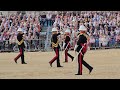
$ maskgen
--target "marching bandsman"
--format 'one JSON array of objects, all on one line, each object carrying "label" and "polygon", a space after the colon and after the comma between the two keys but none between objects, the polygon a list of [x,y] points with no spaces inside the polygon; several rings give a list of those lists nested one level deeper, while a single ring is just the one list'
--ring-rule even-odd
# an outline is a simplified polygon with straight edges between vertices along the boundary
[{"label": "marching bandsman", "polygon": [[17,63],[17,61],[21,56],[21,63],[23,64],[28,64],[26,63],[25,63],[24,58],[24,50],[25,46],[24,41],[24,34],[22,28],[18,28],[17,32],[18,31],[17,39],[18,41],[18,46],[20,53],[16,58],[14,58],[15,63]]},{"label": "marching bandsman", "polygon": [[69,48],[71,47],[70,44],[70,30],[68,28],[65,32],[65,36],[64,47],[63,45],[65,52],[65,62],[68,62],[68,55],[72,60],[73,62],[74,57],[68,53]]},{"label": "marching bandsman", "polygon": [[90,74],[93,68],[92,66],[91,66],[83,60],[84,56],[85,52],[86,54],[87,48],[87,42],[88,36],[86,34],[87,28],[83,25],[81,25],[79,29],[80,30],[79,39],[77,42],[77,44],[74,49],[74,50],[78,52],[78,73],[74,75],[82,75],[82,64],[87,68],[89,69],[89,74]]},{"label": "marching bandsman", "polygon": [[54,50],[56,54],[56,55],[49,63],[52,68],[52,64],[56,59],[57,61],[57,67],[63,67],[60,65],[59,52],[60,47],[58,39],[58,35],[60,35],[60,32],[59,34],[57,28],[54,27],[52,30],[52,34],[51,43],[52,47]]}]

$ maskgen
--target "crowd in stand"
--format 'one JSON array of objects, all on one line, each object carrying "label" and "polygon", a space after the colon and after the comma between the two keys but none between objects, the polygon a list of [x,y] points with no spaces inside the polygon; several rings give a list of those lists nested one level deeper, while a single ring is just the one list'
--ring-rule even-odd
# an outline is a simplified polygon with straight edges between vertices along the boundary
[{"label": "crowd in stand", "polygon": [[[38,15],[30,15],[24,14],[24,15],[16,13],[17,14],[12,14],[8,16],[1,15],[0,18],[0,43],[1,43],[5,40],[9,40],[9,42],[12,48],[15,45],[16,41],[17,30],[20,26],[22,28],[26,36],[26,40],[35,39],[39,39],[39,36],[42,29],[42,27],[49,27],[47,26],[57,27],[59,31],[64,33],[66,29],[70,29],[71,33],[71,42],[73,46],[76,44],[78,31],[80,25],[83,24],[88,28],[87,34],[88,33],[90,37],[90,45],[91,47],[112,46],[116,44],[116,43],[119,44],[120,42],[120,12],[118,11],[85,11],[75,12],[71,12],[67,11],[69,12],[60,12],[62,13],[53,14],[50,12],[46,13],[48,14]],[[62,34],[60,40],[63,41],[63,35]]]},{"label": "crowd in stand", "polygon": [[40,25],[38,16],[33,16],[29,15],[29,16],[16,13],[17,14],[12,14],[8,16],[1,15],[0,18],[0,42],[5,42],[3,41],[8,40],[11,48],[12,47],[15,45],[16,42],[17,30],[20,26],[22,28],[24,33],[26,34],[26,38],[27,40],[32,39],[40,38],[39,37],[39,32],[41,31],[41,27]]},{"label": "crowd in stand", "polygon": [[70,12],[63,13],[56,15],[54,24],[53,25],[58,27],[59,30],[64,33],[64,32],[66,29],[70,29],[71,31],[71,35],[72,41],[71,39],[73,46],[76,44],[77,34],[80,25],[83,24],[87,27],[88,31],[86,32],[89,34],[90,38],[90,46],[93,47],[109,47],[113,46],[117,44],[118,46],[120,43],[120,13],[119,11],[115,12],[117,11],[82,11],[79,13],[68,13]]}]

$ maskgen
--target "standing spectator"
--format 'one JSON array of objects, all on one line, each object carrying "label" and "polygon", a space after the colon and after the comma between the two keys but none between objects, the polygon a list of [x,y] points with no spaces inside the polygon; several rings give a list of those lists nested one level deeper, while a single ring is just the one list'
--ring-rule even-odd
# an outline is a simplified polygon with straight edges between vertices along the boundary
[{"label": "standing spectator", "polygon": [[46,18],[47,26],[51,26],[51,21],[52,15],[49,11],[46,15]]},{"label": "standing spectator", "polygon": [[99,35],[95,35],[95,47],[99,47]]},{"label": "standing spectator", "polygon": [[108,43],[108,40],[105,34],[103,37],[103,39],[102,46],[105,47],[106,47]]},{"label": "standing spectator", "polygon": [[3,43],[2,40],[2,34],[0,32],[0,51],[1,51]]},{"label": "standing spectator", "polygon": [[44,12],[41,16],[41,25],[44,26],[45,26],[46,18],[46,16]]},{"label": "standing spectator", "polygon": [[100,34],[99,41],[99,46],[101,49],[102,45],[103,39],[103,34]]},{"label": "standing spectator", "polygon": [[120,44],[120,32],[117,36],[116,34],[116,43],[118,47]]},{"label": "standing spectator", "polygon": [[95,40],[94,36],[91,36],[90,39],[90,47],[95,47]]},{"label": "standing spectator", "polygon": [[10,44],[10,49],[13,50],[13,48],[16,44],[16,38],[17,38],[15,34],[15,32],[13,32],[9,40]]}]

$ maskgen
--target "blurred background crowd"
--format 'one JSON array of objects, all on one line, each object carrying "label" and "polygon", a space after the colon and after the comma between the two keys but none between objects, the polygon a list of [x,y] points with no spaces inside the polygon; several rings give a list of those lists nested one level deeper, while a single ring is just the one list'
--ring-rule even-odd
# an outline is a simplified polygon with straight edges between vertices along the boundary
[{"label": "blurred background crowd", "polygon": [[[80,25],[83,24],[88,28],[87,33],[90,37],[90,47],[111,47],[116,45],[119,46],[120,44],[120,12],[118,11],[40,11],[34,12],[36,11],[29,11],[25,12],[15,11],[17,12],[6,14],[8,15],[4,15],[1,11],[0,20],[0,51],[3,47],[4,48],[6,40],[9,41],[9,46],[8,46],[11,50],[16,44],[16,40],[17,30],[20,26],[22,28],[24,33],[26,36],[26,40],[35,40],[40,39],[40,33],[43,32],[45,27],[57,27],[59,31],[63,33],[63,35],[60,36],[60,40],[62,43],[64,39],[64,33],[66,29],[70,29],[71,33],[71,44],[74,48],[75,43],[76,45],[78,30]],[[51,31],[51,30],[52,29],[48,30]]]}]

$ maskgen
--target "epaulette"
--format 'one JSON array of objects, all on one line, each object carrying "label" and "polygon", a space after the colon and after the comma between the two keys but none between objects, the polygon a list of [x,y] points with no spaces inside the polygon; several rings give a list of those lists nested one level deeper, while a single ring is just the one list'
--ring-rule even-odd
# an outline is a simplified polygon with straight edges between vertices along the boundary
[{"label": "epaulette", "polygon": [[89,35],[88,35],[85,33],[81,33],[77,36],[83,35],[88,39],[89,39]]},{"label": "epaulette", "polygon": [[88,39],[89,39],[89,35],[85,33],[83,35]]},{"label": "epaulette", "polygon": [[88,35],[84,33],[83,35],[86,37],[90,37]]}]

